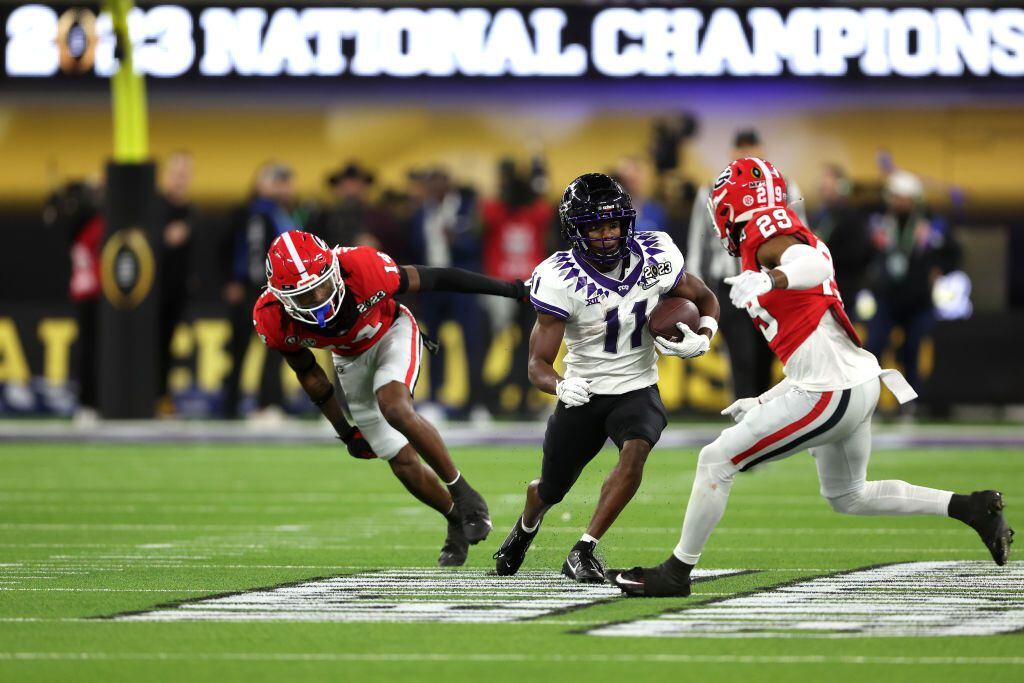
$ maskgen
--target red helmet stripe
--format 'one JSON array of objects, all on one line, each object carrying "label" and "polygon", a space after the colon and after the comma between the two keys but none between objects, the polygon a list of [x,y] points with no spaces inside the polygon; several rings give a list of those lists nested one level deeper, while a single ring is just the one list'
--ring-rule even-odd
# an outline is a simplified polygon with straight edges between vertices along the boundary
[{"label": "red helmet stripe", "polygon": [[303,262],[298,253],[292,240],[289,232],[281,234],[287,249],[301,276],[306,276],[307,272]]},{"label": "red helmet stripe", "polygon": [[765,162],[758,158],[751,158],[759,167],[764,175],[766,183],[768,207],[776,207],[773,176]]}]

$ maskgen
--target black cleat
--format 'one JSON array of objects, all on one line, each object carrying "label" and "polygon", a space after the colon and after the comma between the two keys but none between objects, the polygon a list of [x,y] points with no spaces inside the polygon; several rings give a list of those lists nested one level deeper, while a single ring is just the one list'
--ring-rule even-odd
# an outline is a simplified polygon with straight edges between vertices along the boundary
[{"label": "black cleat", "polygon": [[990,490],[973,492],[968,496],[962,520],[977,532],[998,566],[1006,565],[1015,532],[1009,526],[1003,514],[1004,503],[1001,492]]},{"label": "black cleat", "polygon": [[469,544],[474,545],[486,539],[492,528],[488,507],[483,497],[475,490],[467,486],[465,490],[453,496],[454,507],[462,520],[462,530]]},{"label": "black cleat", "polygon": [[573,548],[563,564],[561,573],[569,578],[581,583],[605,583],[605,573],[602,564],[594,555],[595,543],[581,540]]},{"label": "black cleat", "polygon": [[691,582],[689,574],[691,567],[673,556],[656,567],[637,567],[627,570],[608,570],[608,580],[619,588],[625,595],[633,597],[688,597],[691,593]]},{"label": "black cleat", "polygon": [[448,527],[447,536],[438,558],[438,565],[441,567],[456,567],[461,566],[466,562],[469,544],[463,532],[461,523],[457,522],[453,523],[449,522]]},{"label": "black cleat", "polygon": [[492,556],[496,561],[496,573],[501,576],[510,576],[516,574],[524,561],[527,552],[540,527],[531,532],[526,532],[522,527],[522,518],[520,517],[497,552]]}]

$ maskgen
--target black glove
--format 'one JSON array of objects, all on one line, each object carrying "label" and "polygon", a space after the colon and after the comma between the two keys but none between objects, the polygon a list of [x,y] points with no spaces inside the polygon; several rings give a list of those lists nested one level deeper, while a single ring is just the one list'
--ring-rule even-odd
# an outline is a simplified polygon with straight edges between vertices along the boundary
[{"label": "black glove", "polygon": [[343,435],[337,437],[347,445],[348,452],[351,456],[360,459],[376,459],[377,456],[357,426],[353,426]]}]

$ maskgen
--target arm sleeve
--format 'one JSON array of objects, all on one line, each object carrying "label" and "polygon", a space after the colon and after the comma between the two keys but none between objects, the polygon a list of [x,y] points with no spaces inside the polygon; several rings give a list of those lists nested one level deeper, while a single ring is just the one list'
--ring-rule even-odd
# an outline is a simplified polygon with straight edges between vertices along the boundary
[{"label": "arm sleeve", "polygon": [[414,267],[420,276],[420,291],[443,291],[491,295],[509,298],[519,298],[522,292],[520,286],[515,283],[495,279],[470,271],[458,268],[434,267],[415,265]]},{"label": "arm sleeve", "polygon": [[564,321],[571,316],[571,305],[567,291],[557,273],[548,271],[540,265],[534,272],[531,278],[531,284],[530,301],[537,312],[553,316]]},{"label": "arm sleeve", "polygon": [[820,285],[832,276],[832,265],[822,252],[806,244],[795,244],[790,246],[782,253],[778,269],[786,274],[788,281],[788,289],[799,290],[809,289]]}]

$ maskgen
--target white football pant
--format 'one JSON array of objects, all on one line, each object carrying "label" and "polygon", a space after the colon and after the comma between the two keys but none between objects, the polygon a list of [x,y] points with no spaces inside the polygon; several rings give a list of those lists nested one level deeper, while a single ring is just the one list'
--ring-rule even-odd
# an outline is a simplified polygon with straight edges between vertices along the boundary
[{"label": "white football pant", "polygon": [[867,481],[866,476],[871,450],[871,419],[879,397],[880,385],[878,377],[849,389],[821,392],[794,389],[752,409],[738,424],[723,431],[715,441],[701,450],[694,482],[686,512],[680,541],[674,551],[676,557],[685,563],[696,564],[709,537],[724,513],[735,474],[809,449],[817,464],[821,494],[836,512],[859,515],[946,515],[952,492],[915,486],[899,480]]}]

